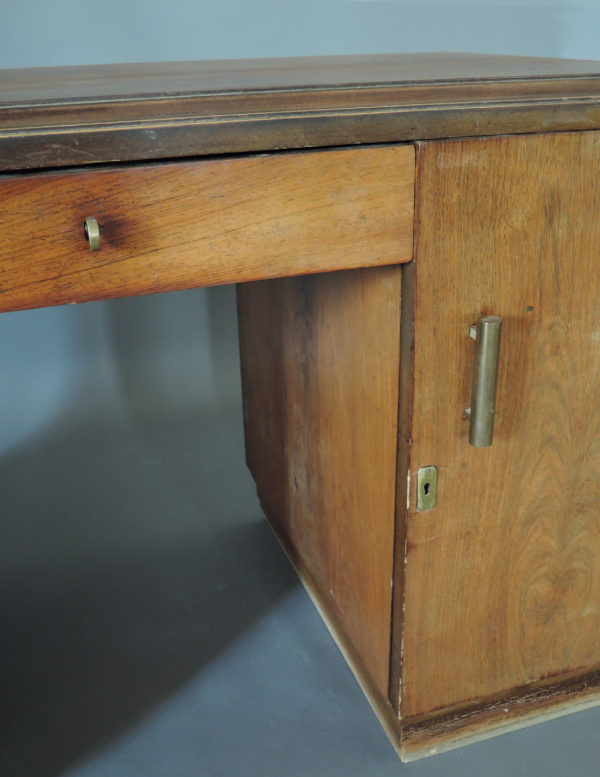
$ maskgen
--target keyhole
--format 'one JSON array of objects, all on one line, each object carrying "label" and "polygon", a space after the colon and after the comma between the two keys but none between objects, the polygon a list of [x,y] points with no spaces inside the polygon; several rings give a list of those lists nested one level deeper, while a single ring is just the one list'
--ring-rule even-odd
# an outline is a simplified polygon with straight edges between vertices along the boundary
[{"label": "keyhole", "polygon": [[420,468],[417,472],[417,511],[422,512],[430,509],[435,506],[436,494],[437,470],[435,466],[427,466]]}]

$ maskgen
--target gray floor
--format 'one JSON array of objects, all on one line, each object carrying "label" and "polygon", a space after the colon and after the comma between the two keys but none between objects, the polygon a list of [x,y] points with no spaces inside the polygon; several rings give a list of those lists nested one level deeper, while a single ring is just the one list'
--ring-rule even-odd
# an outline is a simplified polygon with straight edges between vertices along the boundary
[{"label": "gray floor", "polygon": [[0,777],[156,777],[212,775],[243,777],[385,776],[402,774],[427,777],[531,775],[537,777],[580,777],[600,774],[600,708],[409,765],[401,765],[317,614],[261,516],[250,477],[244,466],[240,409],[193,414],[147,408],[116,419],[86,411],[58,422],[0,457],[2,669],[0,755]]}]

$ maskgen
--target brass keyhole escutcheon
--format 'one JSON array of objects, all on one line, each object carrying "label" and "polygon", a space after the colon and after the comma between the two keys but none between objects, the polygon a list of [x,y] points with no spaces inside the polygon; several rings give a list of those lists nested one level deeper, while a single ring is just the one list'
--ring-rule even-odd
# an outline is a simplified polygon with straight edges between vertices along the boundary
[{"label": "brass keyhole escutcheon", "polygon": [[420,468],[417,472],[417,511],[422,512],[435,507],[437,491],[437,468],[434,466],[426,466]]}]

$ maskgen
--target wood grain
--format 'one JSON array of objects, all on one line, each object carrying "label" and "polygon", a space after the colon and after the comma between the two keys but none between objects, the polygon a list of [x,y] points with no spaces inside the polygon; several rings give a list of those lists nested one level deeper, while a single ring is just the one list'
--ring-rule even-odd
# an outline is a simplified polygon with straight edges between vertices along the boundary
[{"label": "wood grain", "polygon": [[[3,238],[0,248],[0,311],[11,310],[329,270],[409,261],[412,255],[412,215],[414,192],[414,150],[410,145],[190,162],[0,178],[0,228]],[[83,234],[83,221],[88,215],[98,219],[101,229],[101,249],[91,253]]]},{"label": "wood grain", "polygon": [[0,82],[0,171],[243,152],[387,142],[546,130],[589,129],[600,128],[600,62],[454,53],[407,54],[115,65],[1,71]]},{"label": "wood grain", "polygon": [[370,681],[384,699],[387,695],[389,670],[398,385],[400,266],[239,285],[238,290],[243,395],[247,459],[263,506],[296,562],[306,569],[320,593],[323,606],[329,610],[370,675]]},{"label": "wood grain", "polygon": [[[571,133],[423,144],[419,148],[419,196],[416,253],[414,348],[414,402],[412,410],[411,499],[407,530],[405,568],[401,716],[405,720],[503,695],[538,681],[592,668],[600,664],[600,521],[600,413],[597,396],[600,379],[600,311],[596,294],[600,249],[600,133]],[[503,317],[495,434],[492,448],[476,449],[468,446],[468,422],[462,419],[463,409],[469,405],[474,354],[468,327],[484,313]],[[437,507],[417,514],[414,503],[416,469],[433,464],[439,468]]]}]

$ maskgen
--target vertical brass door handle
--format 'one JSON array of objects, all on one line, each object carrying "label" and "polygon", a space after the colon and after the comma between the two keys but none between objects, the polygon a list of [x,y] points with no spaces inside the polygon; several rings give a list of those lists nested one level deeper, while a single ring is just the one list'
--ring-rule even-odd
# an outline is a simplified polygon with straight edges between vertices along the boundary
[{"label": "vertical brass door handle", "polygon": [[492,444],[494,423],[501,326],[502,321],[500,317],[491,315],[480,319],[478,323],[470,328],[470,336],[477,342],[471,401],[471,406],[467,411],[467,415],[470,419],[469,443],[475,447],[488,447]]}]

